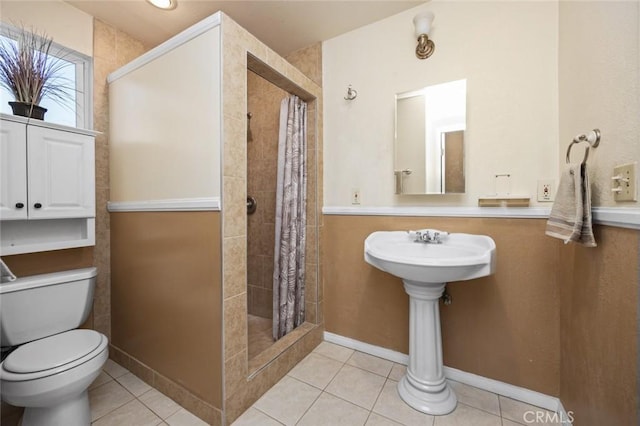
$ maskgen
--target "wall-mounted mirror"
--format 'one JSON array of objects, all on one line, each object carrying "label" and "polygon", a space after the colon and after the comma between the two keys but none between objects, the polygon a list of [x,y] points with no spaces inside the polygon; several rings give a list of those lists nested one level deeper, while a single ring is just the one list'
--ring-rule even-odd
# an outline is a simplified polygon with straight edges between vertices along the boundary
[{"label": "wall-mounted mirror", "polygon": [[466,126],[466,79],[435,85],[396,95],[395,157],[394,162],[395,194],[432,194],[465,193],[464,152],[464,133]]}]

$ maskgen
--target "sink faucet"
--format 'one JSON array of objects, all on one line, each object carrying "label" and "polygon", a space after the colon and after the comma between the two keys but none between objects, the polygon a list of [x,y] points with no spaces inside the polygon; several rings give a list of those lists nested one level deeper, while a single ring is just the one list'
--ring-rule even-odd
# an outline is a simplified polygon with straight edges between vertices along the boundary
[{"label": "sink faucet", "polygon": [[442,231],[430,229],[415,231],[415,242],[421,242],[431,244],[441,244],[443,237],[448,236],[448,233]]}]

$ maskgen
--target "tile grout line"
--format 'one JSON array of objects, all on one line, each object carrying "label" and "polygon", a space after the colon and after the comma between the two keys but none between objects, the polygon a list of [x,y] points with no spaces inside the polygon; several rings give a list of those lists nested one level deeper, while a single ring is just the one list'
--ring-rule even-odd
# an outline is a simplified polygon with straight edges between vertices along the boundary
[{"label": "tile grout line", "polygon": [[134,399],[126,402],[121,405],[114,408],[110,411],[99,417],[91,421],[91,424],[105,417],[128,404],[137,398],[123,386],[119,383],[117,381],[115,382],[124,389],[131,395],[132,395]]},{"label": "tile grout line", "polygon": [[[179,411],[182,406],[166,395],[153,387],[149,387],[151,388],[145,392],[138,397],[136,397],[143,405],[160,418],[163,422],[170,417]],[[165,418],[164,418],[151,407],[146,403],[139,398],[154,390],[155,390],[163,396],[169,399],[179,407]]]},{"label": "tile grout line", "polygon": [[277,418],[270,415],[256,406],[252,405],[249,409],[245,410],[245,412],[250,409],[252,408],[256,410],[273,420],[282,425],[285,425],[285,423],[284,423]]},{"label": "tile grout line", "polygon": [[[112,410],[97,418],[91,421],[91,424],[93,424],[99,420],[102,419],[135,400],[137,400],[140,404],[151,412],[157,417],[159,418],[161,423],[166,423],[164,418],[163,418],[149,407],[134,394],[115,378],[105,371],[106,374],[112,377],[112,381],[116,383],[121,387],[133,397],[133,399],[128,401],[121,405],[112,409]],[[106,382],[93,389],[97,389],[111,382]],[[141,396],[145,394],[155,388],[151,387],[151,388],[139,396]],[[176,413],[179,409],[167,417],[167,418]],[[127,371],[137,377],[132,373],[128,369]],[[126,375],[126,373],[118,377]]]},{"label": "tile grout line", "polygon": [[308,413],[311,408],[325,392],[322,389],[321,391],[311,404],[307,408],[302,415],[296,422],[295,424],[297,425],[302,419]]},{"label": "tile grout line", "polygon": [[374,411],[376,405],[386,385],[389,380],[389,378],[387,377],[375,400],[369,413],[369,415],[367,418],[367,423],[369,419],[369,418]]}]

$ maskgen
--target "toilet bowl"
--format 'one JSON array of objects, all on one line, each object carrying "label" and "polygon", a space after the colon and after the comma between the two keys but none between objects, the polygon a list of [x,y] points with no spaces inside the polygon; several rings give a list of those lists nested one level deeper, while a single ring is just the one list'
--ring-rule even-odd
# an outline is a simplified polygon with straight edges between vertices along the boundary
[{"label": "toilet bowl", "polygon": [[108,341],[104,335],[91,330],[72,330],[22,345],[8,356],[0,365],[0,378],[2,398],[9,404],[26,407],[22,422],[22,426],[35,425],[89,425],[90,417],[87,389],[99,374],[108,357]]},{"label": "toilet bowl", "polygon": [[67,272],[26,277],[7,284],[0,285],[0,322],[2,343],[17,347],[0,364],[0,393],[3,400],[12,405],[25,407],[21,426],[88,426],[91,420],[87,389],[99,374],[108,357],[108,339],[96,330],[74,329],[84,322],[91,308],[96,272],[95,267]]}]

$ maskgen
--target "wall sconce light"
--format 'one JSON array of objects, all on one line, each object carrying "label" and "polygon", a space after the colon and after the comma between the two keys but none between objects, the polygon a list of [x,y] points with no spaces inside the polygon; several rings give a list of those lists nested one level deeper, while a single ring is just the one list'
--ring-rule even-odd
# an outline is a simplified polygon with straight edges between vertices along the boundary
[{"label": "wall sconce light", "polygon": [[147,0],[149,3],[158,8],[165,10],[171,10],[176,8],[177,6],[177,0]]},{"label": "wall sconce light", "polygon": [[435,15],[431,12],[425,12],[415,16],[413,20],[416,32],[417,39],[416,56],[420,59],[425,59],[431,56],[435,49],[435,45],[433,41],[429,39],[428,35],[431,29],[432,23]]}]

